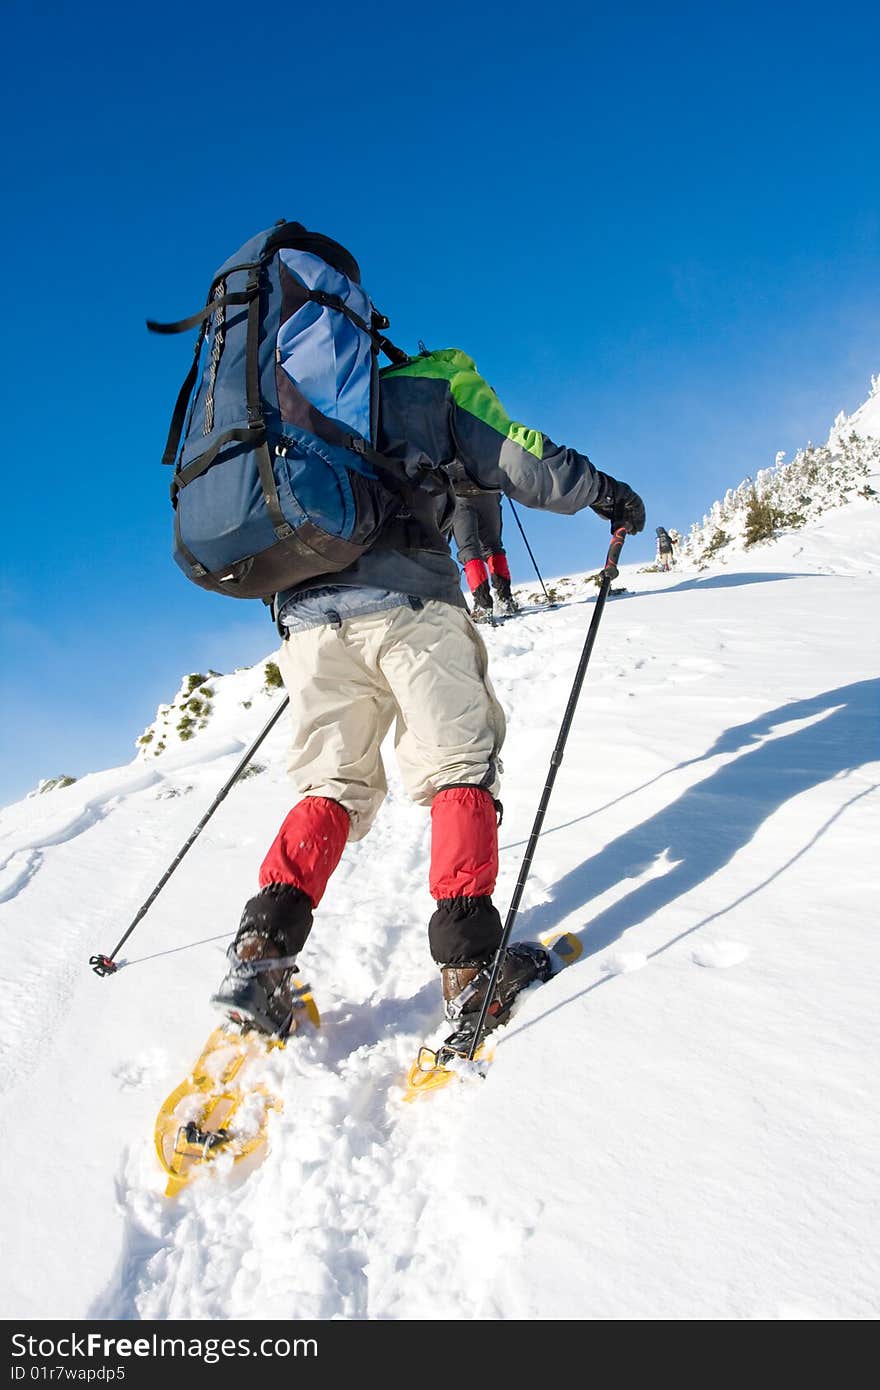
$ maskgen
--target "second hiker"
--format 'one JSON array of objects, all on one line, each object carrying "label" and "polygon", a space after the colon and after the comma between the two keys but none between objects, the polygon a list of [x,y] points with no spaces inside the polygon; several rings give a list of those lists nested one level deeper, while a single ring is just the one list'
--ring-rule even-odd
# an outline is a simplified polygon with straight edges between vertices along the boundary
[{"label": "second hiker", "polygon": [[511,591],[511,577],[502,539],[501,491],[481,489],[469,476],[459,458],[447,469],[452,479],[456,501],[453,523],[453,533],[458,561],[464,572],[472,600],[471,617],[477,622],[490,621],[494,614],[493,589],[497,598],[499,615],[510,616],[518,610]]}]

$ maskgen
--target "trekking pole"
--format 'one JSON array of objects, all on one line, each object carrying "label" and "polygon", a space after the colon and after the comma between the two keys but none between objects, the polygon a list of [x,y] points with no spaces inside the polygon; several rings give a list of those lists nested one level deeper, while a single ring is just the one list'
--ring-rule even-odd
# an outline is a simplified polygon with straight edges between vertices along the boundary
[{"label": "trekking pole", "polygon": [[552,607],[556,606],[551,600],[545,586],[536,561],[528,542],[517,512],[511,499],[507,496],[507,500],[521,534],[524,543],[531,559],[548,604]]},{"label": "trekking pole", "polygon": [[148,910],[207,823],[252,758],[258,748],[283,713],[289,702],[289,696],[285,695],[283,699],[214,800],[136,915],[125,933],[109,955],[96,954],[89,957],[89,964],[97,975],[103,976],[115,973],[119,968],[114,958]]},{"label": "trekking pole", "polygon": [[478,1048],[505,951],[514,923],[546,812],[557,771],[561,763],[566,740],[571,726],[607,596],[612,580],[618,576],[617,564],[627,532],[626,527],[621,527],[613,533],[602,574],[602,581],[558,737],[551,758],[547,777],[506,918],[502,936],[495,957],[467,1060],[473,1060]]}]

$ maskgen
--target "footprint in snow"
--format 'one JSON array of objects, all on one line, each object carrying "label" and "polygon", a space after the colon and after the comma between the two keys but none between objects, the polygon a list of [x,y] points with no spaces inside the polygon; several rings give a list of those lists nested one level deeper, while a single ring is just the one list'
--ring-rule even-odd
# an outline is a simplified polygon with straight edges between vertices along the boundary
[{"label": "footprint in snow", "polygon": [[42,862],[42,854],[34,848],[13,852],[0,869],[0,902],[6,901],[16,896],[37,872]]},{"label": "footprint in snow", "polygon": [[619,952],[605,958],[601,963],[601,968],[607,975],[615,975],[629,973],[643,968],[647,963],[647,958],[645,954],[635,951]]},{"label": "footprint in snow", "polygon": [[149,1083],[167,1068],[167,1059],[162,1051],[154,1050],[137,1059],[130,1059],[118,1065],[112,1073],[121,1090],[132,1090],[141,1088]]},{"label": "footprint in snow", "polygon": [[697,964],[703,967],[724,969],[739,964],[747,958],[750,952],[748,947],[740,943],[728,941],[704,942],[691,953],[691,959]]}]

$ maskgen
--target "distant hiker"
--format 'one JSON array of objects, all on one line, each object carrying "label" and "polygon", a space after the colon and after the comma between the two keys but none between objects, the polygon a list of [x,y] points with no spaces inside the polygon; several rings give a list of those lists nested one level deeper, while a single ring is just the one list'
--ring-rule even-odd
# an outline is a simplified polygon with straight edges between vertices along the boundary
[{"label": "distant hiker", "polygon": [[491,621],[494,610],[490,583],[497,596],[499,612],[503,617],[517,612],[518,605],[512,595],[509,566],[502,542],[501,491],[482,489],[470,479],[460,460],[456,459],[447,471],[451,476],[456,499],[453,520],[453,533],[459,565],[463,568],[472,599],[471,615],[475,622]]},{"label": "distant hiker", "polygon": [[[245,904],[225,975],[212,1001],[235,1023],[284,1036],[294,1023],[297,964],[328,882],[348,842],[366,837],[388,789],[380,750],[392,725],[403,784],[413,801],[431,809],[430,891],[435,901],[427,936],[447,1006],[493,960],[504,931],[492,898],[498,867],[497,815],[505,716],[488,679],[486,647],[469,614],[448,540],[452,509],[446,470],[458,460],[477,487],[564,515],[590,508],[615,528],[644,529],[645,505],[630,487],[597,470],[586,456],[512,421],[469,357],[455,348],[406,356],[380,333],[388,325],[361,287],[358,265],[344,247],[295,223],[280,223],[246,243],[215,276],[204,309],[159,331],[181,331],[201,323],[197,353],[176,405],[165,459],[175,463],[175,558],[194,583],[222,592],[268,597],[282,642],[277,660],[290,698],[291,742],[288,768],[301,798],[283,822],[259,869],[259,891]],[[550,972],[545,948],[519,942],[506,948],[491,1006],[493,1021],[503,1018],[516,992]],[[475,1023],[485,995],[485,979],[463,1005]],[[377,519],[371,533],[343,531],[372,508]],[[382,513],[384,481],[397,492],[393,507]],[[393,360],[380,374],[375,367],[379,350]],[[357,921],[344,925],[355,941]]]},{"label": "distant hiker", "polygon": [[673,543],[671,536],[662,526],[658,526],[656,530],[657,544],[657,561],[664,571],[668,571],[674,562]]}]

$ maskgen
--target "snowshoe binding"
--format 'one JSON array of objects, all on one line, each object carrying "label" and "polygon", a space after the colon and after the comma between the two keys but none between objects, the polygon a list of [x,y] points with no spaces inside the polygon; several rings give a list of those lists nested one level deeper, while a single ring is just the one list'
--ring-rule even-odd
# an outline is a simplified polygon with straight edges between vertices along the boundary
[{"label": "snowshoe binding", "polygon": [[579,939],[570,933],[551,932],[536,943],[517,943],[508,947],[496,981],[494,996],[487,1011],[482,1038],[472,1060],[470,1055],[479,1016],[494,961],[441,967],[441,975],[446,1019],[455,1026],[437,1045],[422,1047],[409,1071],[403,1099],[412,1101],[422,1094],[445,1086],[458,1072],[467,1073],[469,1068],[482,1078],[494,1053],[493,1042],[484,1040],[492,1030],[507,1022],[518,995],[531,984],[548,980],[551,976],[580,957],[583,947]]},{"label": "snowshoe binding", "polygon": [[212,1004],[226,1014],[230,1021],[243,1029],[252,1028],[275,1038],[286,1038],[298,1023],[297,1012],[304,1010],[313,1023],[310,986],[297,984],[293,977],[298,973],[295,957],[282,955],[277,945],[268,937],[256,932],[244,932],[227,950],[229,967],[218,989],[211,999]]},{"label": "snowshoe binding", "polygon": [[[547,949],[536,943],[519,943],[507,947],[496,980],[494,994],[487,1015],[496,1023],[504,1021],[517,994],[535,980],[545,981],[551,973],[551,959]],[[494,957],[488,961],[457,965],[441,966],[441,983],[446,1019],[458,1022],[464,1015],[478,1014],[483,1002],[491,973]]]}]

